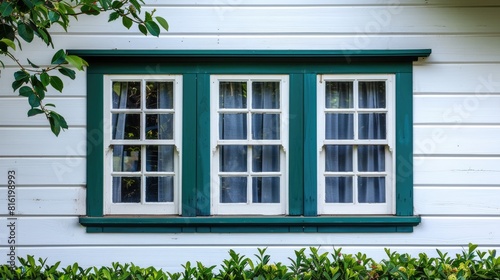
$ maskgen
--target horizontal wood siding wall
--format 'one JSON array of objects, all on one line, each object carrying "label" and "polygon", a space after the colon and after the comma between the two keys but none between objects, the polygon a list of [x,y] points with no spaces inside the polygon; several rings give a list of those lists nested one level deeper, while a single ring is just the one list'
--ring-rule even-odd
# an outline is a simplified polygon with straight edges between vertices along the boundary
[{"label": "horizontal wood siding wall", "polygon": [[[17,176],[17,251],[20,256],[28,254],[67,264],[77,261],[82,265],[109,265],[112,261],[131,262],[145,266],[152,265],[178,271],[185,261],[202,261],[207,264],[218,264],[231,248],[248,256],[257,252],[256,247],[268,247],[274,261],[286,261],[295,249],[311,246],[321,246],[323,250],[342,246],[346,252],[364,251],[372,257],[385,257],[384,247],[414,254],[421,252],[435,254],[435,248],[457,253],[470,242],[479,244],[483,250],[500,247],[500,144],[500,16],[500,4],[494,0],[476,1],[421,0],[293,1],[234,1],[150,0],[144,10],[155,10],[169,21],[170,30],[157,38],[143,36],[135,29],[128,31],[118,23],[107,23],[107,15],[81,19],[73,24],[68,35],[56,29],[53,37],[58,48],[73,49],[283,49],[432,49],[431,56],[414,63],[414,177],[415,213],[422,216],[422,223],[415,228],[413,233],[387,234],[88,234],[78,222],[78,216],[85,215],[86,151],[86,123],[86,80],[83,72],[78,73],[76,81],[66,80],[63,93],[50,92],[46,102],[55,103],[59,112],[67,118],[70,128],[57,137],[51,134],[46,121],[42,116],[26,118],[27,101],[13,94],[10,87],[15,66],[8,60],[0,75],[0,225],[3,229],[7,223],[6,192],[7,170],[15,169]],[[55,51],[38,43],[23,48],[22,61],[27,52],[36,64],[48,64]],[[0,236],[0,257],[7,254],[6,236]]]}]

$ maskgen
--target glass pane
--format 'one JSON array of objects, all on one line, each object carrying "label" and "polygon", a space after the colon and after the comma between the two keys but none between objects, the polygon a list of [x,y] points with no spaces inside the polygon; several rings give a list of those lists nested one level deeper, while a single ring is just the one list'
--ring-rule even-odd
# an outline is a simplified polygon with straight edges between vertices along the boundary
[{"label": "glass pane", "polygon": [[141,109],[141,82],[113,82],[113,86],[112,107],[114,109]]},{"label": "glass pane", "polygon": [[146,84],[146,109],[173,109],[173,82],[159,82],[148,81]]},{"label": "glass pane", "polygon": [[241,145],[236,145],[232,146],[228,145],[226,146],[220,146],[220,150],[219,163],[221,172],[247,172],[247,146]]},{"label": "glass pane", "polygon": [[385,203],[385,177],[358,177],[358,201],[361,203]]},{"label": "glass pane", "polygon": [[173,139],[173,124],[174,118],[173,114],[146,114],[146,130],[145,128],[146,135],[146,139]]},{"label": "glass pane", "polygon": [[353,203],[353,190],[352,186],[353,178],[351,177],[325,177],[325,203]]},{"label": "glass pane", "polygon": [[359,108],[386,108],[386,90],[385,81],[368,81],[366,82],[359,82]]},{"label": "glass pane", "polygon": [[385,146],[379,145],[370,145],[364,146],[358,146],[358,167],[359,171],[366,172],[381,172],[385,171]]},{"label": "glass pane", "polygon": [[269,146],[262,146],[258,145],[252,147],[252,172],[280,172],[280,146],[275,145]]},{"label": "glass pane", "polygon": [[252,203],[280,203],[280,177],[253,177],[252,180]]},{"label": "glass pane", "polygon": [[386,139],[386,113],[369,113],[367,114],[359,114],[359,119],[358,123],[359,129],[359,139]]},{"label": "glass pane", "polygon": [[349,145],[326,145],[325,148],[325,171],[330,172],[349,172],[353,171],[353,147]]},{"label": "glass pane", "polygon": [[164,176],[162,177],[146,177],[146,202],[173,202],[174,189],[173,186],[173,176]]},{"label": "glass pane", "polygon": [[247,82],[219,82],[219,108],[247,108]]},{"label": "glass pane", "polygon": [[113,177],[113,190],[112,199],[113,203],[138,203],[142,200],[140,199],[141,193],[141,181],[140,177]]},{"label": "glass pane", "polygon": [[353,108],[353,82],[343,81],[332,81],[326,82],[325,95],[325,108],[331,108],[335,109],[344,108]]},{"label": "glass pane", "polygon": [[255,109],[280,109],[280,86],[279,82],[252,82],[252,93],[253,91],[252,100],[252,107]]},{"label": "glass pane", "polygon": [[141,170],[141,146],[115,145],[113,148],[113,171],[120,172],[133,172]]},{"label": "glass pane", "polygon": [[326,117],[325,130],[326,139],[354,139],[354,118],[353,114],[332,114],[328,113],[325,117]]},{"label": "glass pane", "polygon": [[252,114],[252,139],[280,139],[280,114]]},{"label": "glass pane", "polygon": [[220,200],[221,203],[247,203],[247,177],[221,177]]},{"label": "glass pane", "polygon": [[167,146],[146,146],[146,171],[151,172],[174,172],[174,147],[172,144]]},{"label": "glass pane", "polygon": [[125,114],[121,113],[119,114],[112,114],[112,133],[113,139],[140,139],[140,114]]},{"label": "glass pane", "polygon": [[219,114],[219,139],[229,140],[230,139],[247,139],[247,114]]}]

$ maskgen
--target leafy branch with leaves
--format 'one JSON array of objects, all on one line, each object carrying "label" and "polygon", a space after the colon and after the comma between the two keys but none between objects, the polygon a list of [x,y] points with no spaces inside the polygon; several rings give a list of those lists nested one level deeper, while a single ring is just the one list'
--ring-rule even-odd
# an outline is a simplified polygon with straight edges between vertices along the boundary
[{"label": "leafy branch with leaves", "polygon": [[60,25],[67,33],[71,20],[78,20],[78,16],[95,16],[105,12],[109,12],[109,22],[121,19],[123,26],[129,29],[135,24],[143,35],[159,36],[162,28],[168,31],[168,22],[160,16],[154,16],[155,10],[146,11],[141,18],[141,9],[144,4],[142,0],[9,0],[0,0],[0,65],[5,68],[4,58],[12,60],[20,69],[14,73],[13,91],[18,91],[20,96],[26,97],[31,109],[26,113],[29,117],[41,114],[45,115],[50,125],[51,131],[57,136],[63,130],[69,127],[63,116],[54,111],[55,104],[43,102],[50,86],[59,92],[63,92],[64,84],[61,75],[73,79],[77,78],[75,70],[83,71],[89,64],[83,59],[75,55],[70,55],[61,49],[56,51],[52,58],[50,66],[40,66],[27,59],[26,63],[21,62],[16,55],[21,52],[23,44],[30,43],[37,37],[49,47],[55,48],[50,32],[53,25]]}]

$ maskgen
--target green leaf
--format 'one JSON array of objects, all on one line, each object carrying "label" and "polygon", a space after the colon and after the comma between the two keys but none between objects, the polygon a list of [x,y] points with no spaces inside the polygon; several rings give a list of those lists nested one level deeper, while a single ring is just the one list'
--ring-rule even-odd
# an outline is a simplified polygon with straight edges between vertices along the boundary
[{"label": "green leaf", "polygon": [[112,6],[113,9],[120,9],[123,5],[124,3],[121,1],[113,1]]},{"label": "green leaf", "polygon": [[29,96],[28,97],[28,101],[31,107],[33,108],[35,107],[39,107],[40,105],[40,101],[38,97],[34,94],[33,94]]},{"label": "green leaf", "polygon": [[21,87],[25,82],[26,81],[19,80],[18,81],[14,81],[12,84],[12,87],[14,91]]},{"label": "green leaf", "polygon": [[2,17],[9,17],[11,14],[14,8],[14,4],[8,1],[3,1],[1,5],[0,6],[0,13]]},{"label": "green leaf", "polygon": [[141,33],[144,33],[142,34],[147,35],[148,32],[146,27],[144,26],[146,25],[140,24],[138,27]]},{"label": "green leaf", "polygon": [[139,2],[135,0],[129,0],[129,1],[135,8],[138,12],[140,12],[141,6]]},{"label": "green leaf", "polygon": [[36,115],[46,113],[42,110],[37,108],[34,108],[30,109],[27,113],[28,117],[34,116]]},{"label": "green leaf", "polygon": [[83,5],[81,8],[81,12],[88,15],[96,15],[100,14],[100,10],[94,5]]},{"label": "green leaf", "polygon": [[[16,47],[14,42],[13,41],[6,38],[2,38],[1,40],[0,38],[0,42],[13,49],[14,50],[16,50]],[[6,47],[5,50],[6,52]]]},{"label": "green leaf", "polygon": [[123,16],[122,19],[122,23],[127,29],[131,29],[129,28],[131,27],[133,23],[131,19],[125,16]]},{"label": "green leaf", "polygon": [[109,16],[108,22],[114,21],[114,20],[118,19],[120,15],[116,12],[112,12]]},{"label": "green leaf", "polygon": [[26,25],[24,22],[20,21],[19,23],[18,21],[18,33],[22,39],[23,38],[28,43],[32,41],[34,37],[34,33],[30,26]]},{"label": "green leaf", "polygon": [[57,22],[60,18],[61,17],[60,14],[51,10],[48,13],[49,18],[52,23]]},{"label": "green leaf", "polygon": [[34,94],[34,92],[31,87],[25,86],[24,86],[19,89],[19,94],[22,96],[29,97],[29,96]]},{"label": "green leaf", "polygon": [[76,75],[76,72],[74,70],[61,66],[58,70],[60,73],[72,79],[75,79]]},{"label": "green leaf", "polygon": [[150,34],[154,36],[158,37],[160,33],[160,29],[158,25],[154,22],[152,21],[148,21],[144,23],[146,24],[145,25]]},{"label": "green leaf", "polygon": [[50,103],[46,103],[45,106],[45,107],[49,106],[52,107],[56,107],[55,104]]},{"label": "green leaf", "polygon": [[61,49],[55,53],[51,61],[51,64],[61,64],[65,62],[66,62],[66,54],[64,50]]},{"label": "green leaf", "polygon": [[154,18],[156,19],[156,20],[167,32],[169,28],[168,22],[163,18],[159,16],[158,16]]},{"label": "green leaf", "polygon": [[67,55],[66,57],[66,61],[74,67],[81,71],[82,71],[84,66],[88,66],[88,63],[84,60],[81,58],[75,55]]},{"label": "green leaf", "polygon": [[51,76],[50,79],[50,84],[52,87],[60,92],[62,92],[64,86],[63,82],[59,77],[55,76]]},{"label": "green leaf", "polygon": [[28,63],[34,68],[41,68],[39,66],[33,63],[28,59],[27,58]]},{"label": "green leaf", "polygon": [[45,73],[47,72],[42,72],[40,75],[40,79],[42,83],[45,87],[49,85],[50,83],[50,78],[49,74]]},{"label": "green leaf", "polygon": [[69,127],[68,126],[64,118],[64,117],[53,111],[52,110],[49,114],[49,117],[48,117],[52,132],[57,136],[58,136],[61,130],[62,127],[62,129],[66,129]]}]

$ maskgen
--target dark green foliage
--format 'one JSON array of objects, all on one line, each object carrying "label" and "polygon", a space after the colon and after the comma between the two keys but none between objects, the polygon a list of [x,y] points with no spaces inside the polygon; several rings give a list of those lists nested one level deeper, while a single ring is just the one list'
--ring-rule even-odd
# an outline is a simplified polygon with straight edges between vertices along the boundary
[{"label": "dark green foliage", "polygon": [[500,257],[496,257],[496,253],[493,249],[487,253],[476,250],[477,245],[470,244],[468,249],[452,258],[437,249],[438,257],[430,257],[422,252],[417,259],[407,254],[400,254],[386,249],[387,259],[377,262],[361,253],[355,254],[343,254],[340,249],[334,249],[332,253],[326,252],[320,253],[319,248],[310,248],[307,255],[304,248],[295,252],[295,257],[291,258],[288,266],[281,263],[271,263],[271,257],[265,253],[267,249],[260,249],[253,260],[230,250],[228,259],[224,260],[217,272],[215,266],[206,267],[198,261],[195,267],[189,262],[182,266],[185,271],[173,273],[158,270],[153,267],[142,268],[132,264],[124,264],[112,263],[112,267],[93,267],[84,269],[76,263],[72,265],[59,269],[60,261],[53,265],[46,265],[46,260],[39,259],[37,263],[31,255],[27,259],[19,258],[20,267],[13,269],[7,265],[0,266],[0,279],[16,280],[21,279],[70,279],[74,280],[115,279],[131,280],[135,279],[162,280],[207,280],[211,279],[226,280],[278,280],[282,279],[301,280],[324,280],[364,279],[368,280],[413,279],[438,279],[453,280],[500,279]]},{"label": "dark green foliage", "polygon": [[[15,79],[12,85],[14,91],[19,90],[20,96],[26,97],[31,108],[28,112],[29,117],[43,113],[48,120],[53,134],[58,135],[62,129],[68,129],[67,124],[63,116],[46,107],[44,100],[49,85],[57,91],[62,92],[64,85],[63,80],[54,74],[48,74],[57,71],[61,74],[75,80],[75,71],[67,67],[74,68],[81,71],[88,65],[86,61],[76,55],[69,55],[63,50],[59,50],[54,54],[49,67],[41,68],[28,59],[29,69],[15,57],[16,45],[22,51],[22,44],[31,43],[37,36],[48,46],[54,47],[49,30],[54,25],[60,25],[66,32],[71,20],[77,20],[79,16],[87,16],[98,15],[103,12],[111,11],[109,21],[113,21],[121,17],[123,25],[129,29],[135,24],[144,35],[160,36],[160,26],[168,31],[168,23],[161,17],[153,17],[154,11],[146,12],[143,19],[139,16],[143,0],[70,0],[66,1],[52,0],[5,0],[0,2],[0,54],[13,60],[21,69],[14,74]],[[0,66],[4,67],[3,59],[0,59]]]}]

